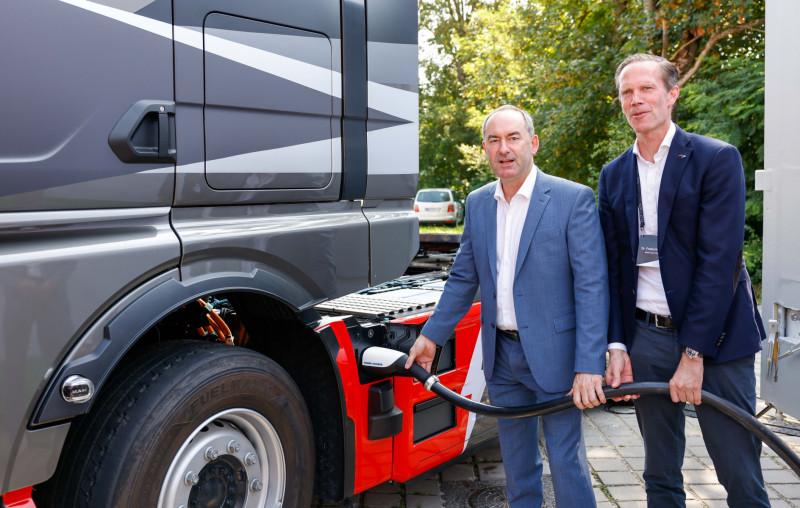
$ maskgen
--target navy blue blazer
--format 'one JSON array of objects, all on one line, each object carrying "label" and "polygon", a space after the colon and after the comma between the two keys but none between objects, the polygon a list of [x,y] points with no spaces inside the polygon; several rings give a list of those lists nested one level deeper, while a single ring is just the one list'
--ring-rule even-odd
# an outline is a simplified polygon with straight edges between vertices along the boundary
[{"label": "navy blue blazer", "polygon": [[[604,373],[608,308],[608,288],[603,238],[593,192],[590,188],[538,171],[521,237],[514,280],[513,297],[521,343],[534,378],[541,388],[550,393],[569,392],[576,372],[599,374]],[[481,342],[486,378],[491,380],[494,369],[497,309],[496,268],[496,218],[497,202],[494,196],[497,182],[493,182],[469,194],[467,201],[464,231],[459,251],[438,304],[421,332],[440,346],[449,338],[455,326],[468,310],[479,287],[481,292]]]},{"label": "navy blue blazer", "polygon": [[[743,262],[745,187],[741,156],[736,148],[716,139],[688,133],[678,127],[668,154],[658,198],[658,244],[660,269],[668,306],[679,333],[678,342],[704,354],[708,363],[724,362],[752,354],[760,350],[765,333],[761,319],[756,310],[755,298],[749,276]],[[633,339],[638,271],[636,264],[639,236],[639,226],[636,187],[636,158],[631,148],[602,169],[598,185],[600,217],[605,237],[609,267],[610,305],[608,342],[622,342],[630,349]]]}]

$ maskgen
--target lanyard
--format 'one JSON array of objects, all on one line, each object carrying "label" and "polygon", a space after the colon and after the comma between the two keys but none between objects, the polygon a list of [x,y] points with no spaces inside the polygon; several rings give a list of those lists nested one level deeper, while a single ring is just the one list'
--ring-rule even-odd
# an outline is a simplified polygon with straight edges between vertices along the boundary
[{"label": "lanyard", "polygon": [[643,210],[642,197],[640,178],[638,167],[638,162],[636,165],[636,186],[637,204],[639,220],[640,233],[640,237],[644,235],[645,222]]}]

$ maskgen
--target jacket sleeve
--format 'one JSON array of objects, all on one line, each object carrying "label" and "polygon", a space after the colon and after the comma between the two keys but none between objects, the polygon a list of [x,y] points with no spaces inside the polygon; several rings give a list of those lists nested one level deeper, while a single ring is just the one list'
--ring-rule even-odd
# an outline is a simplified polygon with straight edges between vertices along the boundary
[{"label": "jacket sleeve", "polygon": [[606,253],[603,242],[603,235],[595,203],[594,194],[590,188],[584,186],[578,195],[570,214],[567,231],[567,242],[570,265],[572,270],[575,300],[576,334],[575,372],[603,374],[605,366],[605,354],[607,346],[607,338],[609,307],[609,298]]},{"label": "jacket sleeve", "polygon": [[476,197],[472,193],[467,197],[463,234],[462,232],[460,247],[441,296],[434,311],[423,328],[421,333],[439,345],[443,345],[451,335],[456,326],[470,308],[472,304],[479,285],[477,270],[475,263],[472,240],[473,213],[476,206],[473,202]]},{"label": "jacket sleeve", "polygon": [[[740,266],[740,257],[744,239],[745,199],[744,173],[739,152],[735,147],[726,144],[720,146],[713,155],[703,179],[697,220],[695,257],[696,261],[694,273],[678,342],[710,356],[715,356],[717,352],[717,343],[723,333],[727,316],[733,300],[738,281],[737,270]],[[676,224],[669,226],[679,229],[681,224]]]},{"label": "jacket sleeve", "polygon": [[598,199],[599,215],[604,237],[607,260],[609,293],[610,301],[608,328],[607,338],[609,343],[616,342],[625,343],[629,349],[630,345],[625,342],[623,328],[621,287],[620,246],[618,242],[618,234],[616,230],[614,212],[609,200],[607,179],[609,171],[608,166],[601,171],[598,183]]}]

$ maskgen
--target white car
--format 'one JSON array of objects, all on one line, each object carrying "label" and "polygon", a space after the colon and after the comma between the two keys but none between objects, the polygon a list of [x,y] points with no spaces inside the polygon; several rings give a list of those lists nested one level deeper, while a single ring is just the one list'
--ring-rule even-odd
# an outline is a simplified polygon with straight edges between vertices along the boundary
[{"label": "white car", "polygon": [[461,202],[456,199],[455,193],[452,189],[446,188],[428,188],[419,190],[416,196],[414,204],[414,211],[417,213],[420,223],[442,223],[454,226],[462,223],[464,218],[464,208]]}]

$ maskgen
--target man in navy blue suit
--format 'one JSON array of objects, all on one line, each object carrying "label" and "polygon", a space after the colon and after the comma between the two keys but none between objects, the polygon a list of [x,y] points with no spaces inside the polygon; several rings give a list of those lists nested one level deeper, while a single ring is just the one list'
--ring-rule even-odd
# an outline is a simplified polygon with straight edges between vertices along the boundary
[{"label": "man in navy blue suit", "polygon": [[617,68],[615,80],[623,112],[636,134],[635,145],[602,169],[598,186],[600,215],[606,241],[610,286],[609,359],[605,382],[615,388],[622,382],[669,382],[670,396],[640,396],[634,404],[645,447],[644,477],[649,507],[685,507],[682,468],[685,446],[683,403],[694,403],[705,443],[721,484],[727,489],[729,506],[769,507],[760,465],[761,442],[739,425],[713,408],[701,404],[701,389],[716,394],[754,415],[756,401],[754,359],[765,335],[743,258],[745,187],[740,153],[732,146],[718,140],[685,132],[671,121],[671,114],[679,95],[677,68],[668,60],[645,53],[626,58]]},{"label": "man in navy blue suit", "polygon": [[[514,106],[502,106],[487,116],[483,126],[483,144],[490,167],[499,179],[469,194],[461,245],[439,303],[410,352],[408,366],[415,360],[429,370],[437,346],[446,343],[454,328],[472,304],[476,291],[480,288],[482,305],[480,338],[484,369],[491,403],[504,406],[525,406],[571,394],[578,407],[541,417],[557,505],[566,508],[584,508],[596,506],[581,429],[582,409],[606,402],[602,391],[608,311],[608,292],[605,251],[593,192],[590,188],[542,173],[532,161],[539,145],[530,115]],[[538,417],[499,421],[499,436],[506,474],[508,499],[512,508],[540,507],[542,503],[542,461],[538,446]]]}]

